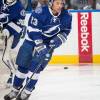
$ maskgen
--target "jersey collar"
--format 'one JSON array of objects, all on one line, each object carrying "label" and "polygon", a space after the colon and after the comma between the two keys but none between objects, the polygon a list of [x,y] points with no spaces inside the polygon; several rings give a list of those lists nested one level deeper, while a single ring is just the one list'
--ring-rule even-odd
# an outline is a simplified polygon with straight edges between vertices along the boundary
[{"label": "jersey collar", "polygon": [[58,17],[61,13],[60,11],[59,14],[56,16],[52,13],[52,11],[50,7],[48,7],[50,13],[53,17]]}]

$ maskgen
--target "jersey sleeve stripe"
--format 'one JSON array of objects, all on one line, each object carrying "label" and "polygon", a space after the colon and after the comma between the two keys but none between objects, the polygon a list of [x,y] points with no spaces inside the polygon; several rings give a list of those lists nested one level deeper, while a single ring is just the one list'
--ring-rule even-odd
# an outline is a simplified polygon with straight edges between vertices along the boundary
[{"label": "jersey sleeve stripe", "polygon": [[7,25],[9,26],[13,29],[18,33],[20,33],[22,30],[22,28],[15,24],[16,23],[11,22]]}]

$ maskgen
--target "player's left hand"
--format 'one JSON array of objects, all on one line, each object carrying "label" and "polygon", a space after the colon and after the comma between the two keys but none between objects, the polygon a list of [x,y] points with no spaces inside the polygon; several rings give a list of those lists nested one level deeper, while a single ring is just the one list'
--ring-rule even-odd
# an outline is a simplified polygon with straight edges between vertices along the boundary
[{"label": "player's left hand", "polygon": [[62,43],[63,42],[59,39],[61,38],[56,37],[51,40],[50,41],[49,46],[55,48],[59,47]]}]

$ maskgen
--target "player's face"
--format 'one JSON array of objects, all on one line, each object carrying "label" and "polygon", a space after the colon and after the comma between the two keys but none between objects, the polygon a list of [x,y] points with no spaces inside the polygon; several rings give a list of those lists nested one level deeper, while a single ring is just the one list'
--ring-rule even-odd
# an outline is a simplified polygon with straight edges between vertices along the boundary
[{"label": "player's face", "polygon": [[58,13],[61,12],[62,8],[63,8],[64,4],[62,0],[54,0],[52,7],[52,9],[54,13]]}]

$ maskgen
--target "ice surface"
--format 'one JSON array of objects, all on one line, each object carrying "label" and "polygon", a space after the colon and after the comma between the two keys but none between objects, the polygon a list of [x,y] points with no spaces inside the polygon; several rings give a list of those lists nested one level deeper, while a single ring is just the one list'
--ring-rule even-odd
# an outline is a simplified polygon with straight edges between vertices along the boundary
[{"label": "ice surface", "polygon": [[[68,69],[65,69],[63,68],[67,66],[54,65],[56,66],[47,66],[47,67],[41,74],[37,86],[36,84],[36,89],[33,91],[31,96],[29,100],[100,100],[100,66],[91,65],[75,66],[71,66],[67,65]],[[9,92],[9,89],[4,89],[3,87],[0,91],[0,100],[3,100],[3,96]],[[0,75],[0,80],[1,78],[1,73]]]}]

